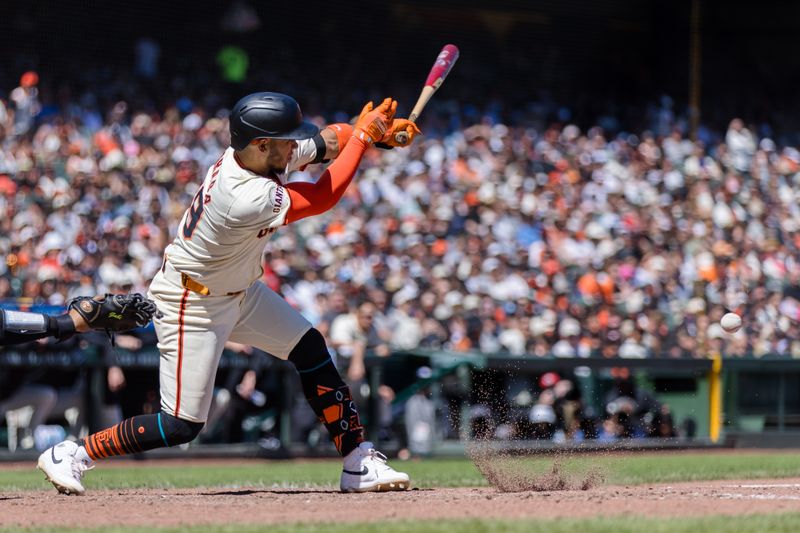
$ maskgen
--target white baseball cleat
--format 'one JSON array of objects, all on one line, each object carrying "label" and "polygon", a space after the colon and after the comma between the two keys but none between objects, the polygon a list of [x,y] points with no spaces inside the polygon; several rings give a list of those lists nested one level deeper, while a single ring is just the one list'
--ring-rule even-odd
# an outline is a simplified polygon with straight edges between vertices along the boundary
[{"label": "white baseball cleat", "polygon": [[409,476],[405,473],[397,472],[386,463],[387,459],[385,455],[375,450],[371,442],[362,442],[359,446],[347,455],[344,459],[343,471],[341,477],[340,486],[341,492],[362,492],[395,491],[406,490],[410,488]]},{"label": "white baseball cleat", "polygon": [[75,457],[78,448],[77,444],[71,441],[63,441],[42,453],[38,460],[37,468],[44,472],[47,480],[54,485],[58,492],[65,494],[83,495],[85,491],[81,481],[85,471],[95,468],[92,463],[83,461]]}]

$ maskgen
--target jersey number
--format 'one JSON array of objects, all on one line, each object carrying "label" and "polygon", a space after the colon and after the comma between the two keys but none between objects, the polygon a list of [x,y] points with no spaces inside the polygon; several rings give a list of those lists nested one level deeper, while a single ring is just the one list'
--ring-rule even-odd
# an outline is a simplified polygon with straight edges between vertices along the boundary
[{"label": "jersey number", "polygon": [[204,208],[203,193],[203,187],[200,187],[187,211],[186,221],[183,227],[183,235],[185,239],[190,239],[203,213]]}]

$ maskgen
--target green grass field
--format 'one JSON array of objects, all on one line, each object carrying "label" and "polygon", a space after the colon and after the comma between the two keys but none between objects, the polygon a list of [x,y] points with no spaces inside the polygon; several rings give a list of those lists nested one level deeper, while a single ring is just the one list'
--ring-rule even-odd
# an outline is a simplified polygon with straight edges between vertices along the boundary
[{"label": "green grass field", "polygon": [[[662,520],[637,518],[597,518],[582,520],[491,520],[454,520],[419,522],[404,521],[357,524],[348,524],[347,530],[362,533],[450,533],[454,532],[465,533],[639,533],[694,533],[715,532],[758,533],[772,532],[777,533],[796,533],[800,525],[800,513],[787,513],[775,515],[755,515],[736,517],[711,517]],[[234,525],[211,527],[207,526],[172,528],[147,528],[150,533],[180,533],[189,531],[195,533],[259,533],[267,530],[264,525],[245,526]],[[294,524],[290,525],[269,525],[269,533],[305,533],[338,531],[342,529],[342,524]],[[132,533],[142,528],[113,528],[105,527],[101,529],[75,529],[53,528],[19,529],[0,529],[4,532],[21,531],[38,533],[92,531],[107,533]]]},{"label": "green grass field", "polygon": [[[222,487],[332,487],[338,484],[339,460],[307,462],[270,461],[231,465],[198,464],[190,466],[160,463],[156,461],[117,461],[113,468],[100,465],[85,477],[86,489]],[[726,455],[699,453],[622,455],[575,454],[561,459],[565,471],[579,473],[594,468],[600,470],[606,484],[620,485],[741,478],[800,477],[800,456],[787,453],[757,452]],[[392,463],[396,468],[408,472],[417,488],[486,486],[486,482],[471,462],[465,459],[431,460]],[[0,472],[0,490],[32,490],[49,488],[33,463],[30,469]],[[513,459],[523,468],[542,471],[549,469],[555,460],[551,457]]]},{"label": "green grass field", "polygon": [[[284,487],[288,488],[335,487],[338,482],[339,460],[305,462],[270,461],[228,465],[210,464],[186,465],[153,461],[137,462],[120,462],[104,469],[102,465],[86,476],[87,489],[226,487]],[[673,454],[577,455],[561,458],[562,467],[568,472],[579,473],[591,469],[600,469],[606,484],[627,485],[700,480],[800,477],[800,457],[790,453],[757,452],[733,454],[716,454],[711,452]],[[728,517],[716,516],[664,520],[638,517],[627,517],[560,520],[448,520],[406,522],[402,521],[347,525],[349,529],[364,533],[375,532],[386,533],[412,531],[431,532],[465,531],[470,532],[633,532],[646,531],[650,533],[724,531],[751,532],[774,531],[800,531],[800,513]],[[393,461],[396,467],[409,473],[416,486],[421,488],[486,486],[486,482],[470,461],[464,460]],[[0,470],[0,491],[52,490],[32,464],[31,470]],[[264,525],[243,526],[228,526],[181,528],[146,528],[152,531],[202,531],[225,532],[264,531]],[[287,532],[330,531],[340,528],[341,524],[297,524],[268,527],[274,533]],[[518,467],[546,471],[553,465],[554,457],[511,459]],[[135,532],[137,528],[110,528],[95,530]],[[30,531],[70,531],[64,529],[38,528]]]}]

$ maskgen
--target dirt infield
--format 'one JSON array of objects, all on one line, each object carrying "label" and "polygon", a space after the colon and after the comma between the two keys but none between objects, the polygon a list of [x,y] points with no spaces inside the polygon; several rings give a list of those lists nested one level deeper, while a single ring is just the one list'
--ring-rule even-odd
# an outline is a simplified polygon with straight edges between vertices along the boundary
[{"label": "dirt infield", "polygon": [[800,505],[800,479],[698,482],[633,486],[600,486],[585,490],[503,493],[493,488],[428,489],[396,493],[349,495],[318,489],[173,489],[99,490],[82,497],[59,496],[54,490],[0,493],[0,526],[73,526],[94,527],[111,525],[170,526],[213,524],[258,524],[312,522],[340,522],[451,518],[543,518],[633,515],[653,517],[664,516],[740,515],[796,511]]}]

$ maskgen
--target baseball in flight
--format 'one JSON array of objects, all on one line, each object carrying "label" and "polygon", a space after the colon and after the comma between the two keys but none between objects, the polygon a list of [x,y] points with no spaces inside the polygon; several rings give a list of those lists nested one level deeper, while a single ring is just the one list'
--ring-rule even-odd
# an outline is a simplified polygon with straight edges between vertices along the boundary
[{"label": "baseball in flight", "polygon": [[720,319],[720,324],[725,332],[730,333],[735,333],[741,328],[742,324],[742,320],[740,316],[734,313],[727,313]]}]

